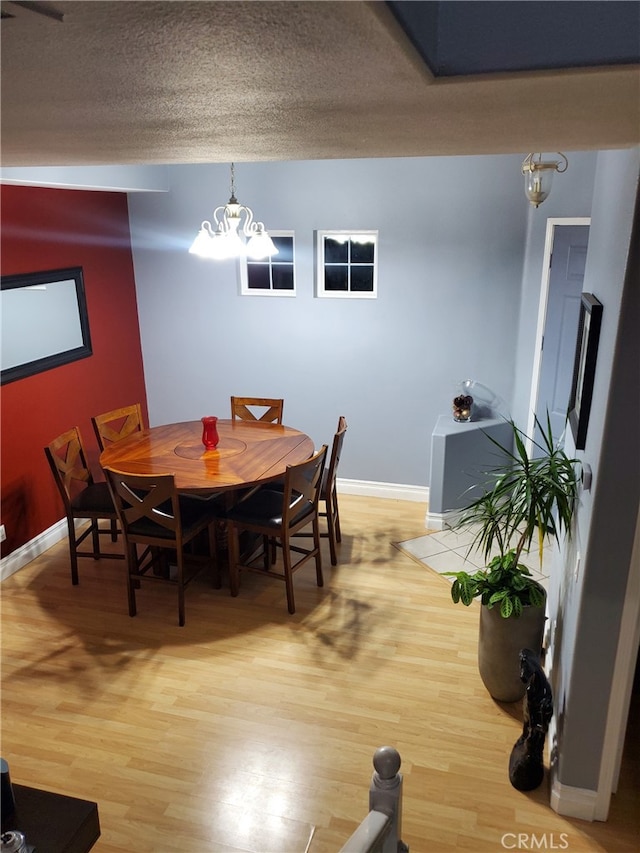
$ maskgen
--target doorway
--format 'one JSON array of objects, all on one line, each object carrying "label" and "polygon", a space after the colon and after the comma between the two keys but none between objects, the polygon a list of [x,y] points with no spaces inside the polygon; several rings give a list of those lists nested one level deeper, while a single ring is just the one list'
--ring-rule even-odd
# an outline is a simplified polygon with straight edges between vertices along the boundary
[{"label": "doorway", "polygon": [[[554,440],[559,442],[564,432],[571,387],[580,305],[586,260],[590,218],[564,218],[547,220],[540,299],[533,371],[528,435],[536,438],[535,415],[544,425],[549,412]],[[531,449],[535,457],[535,446]]]}]

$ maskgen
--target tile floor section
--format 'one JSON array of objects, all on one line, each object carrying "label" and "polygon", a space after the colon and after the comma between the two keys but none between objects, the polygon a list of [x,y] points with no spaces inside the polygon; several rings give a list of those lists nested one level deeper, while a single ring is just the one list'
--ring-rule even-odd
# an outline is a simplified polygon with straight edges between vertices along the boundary
[{"label": "tile floor section", "polygon": [[[485,566],[484,557],[477,551],[468,551],[474,536],[472,529],[462,532],[446,529],[441,531],[431,532],[416,538],[399,542],[398,545],[406,552],[436,572],[459,571],[463,570],[471,573]],[[534,550],[521,558],[520,562],[528,566],[534,579],[538,581],[548,592],[548,585],[552,553],[552,548],[548,545],[543,552],[542,567],[540,563],[538,553]],[[454,579],[445,578],[450,581]]]}]

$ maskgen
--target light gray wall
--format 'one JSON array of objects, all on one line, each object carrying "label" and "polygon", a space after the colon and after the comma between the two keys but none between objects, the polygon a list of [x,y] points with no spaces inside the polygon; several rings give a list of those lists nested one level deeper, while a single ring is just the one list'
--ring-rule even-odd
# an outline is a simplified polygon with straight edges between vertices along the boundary
[{"label": "light gray wall", "polygon": [[[637,330],[640,326],[637,258],[635,272],[626,271],[638,177],[638,150],[570,154],[568,172],[556,176],[552,193],[542,207],[529,210],[520,312],[516,377],[513,399],[513,414],[518,422],[525,425],[529,414],[530,385],[547,218],[592,216],[584,289],[595,294],[604,304],[595,388],[585,451],[575,451],[570,430],[566,439],[568,452],[593,468],[593,490],[582,493],[574,540],[565,547],[551,579],[549,602],[553,631],[553,659],[549,662],[555,684],[557,779],[563,785],[596,792],[602,763],[608,706],[639,501],[640,479],[640,448],[635,427],[631,436],[628,423],[637,423],[640,416],[638,395],[628,395],[628,387],[638,388],[640,376],[640,347]],[[621,417],[620,399],[628,403]]]},{"label": "light gray wall", "polygon": [[[430,436],[439,415],[449,413],[458,380],[475,377],[510,402],[513,393],[528,205],[523,190],[519,156],[472,157],[243,164],[236,165],[236,195],[271,229],[295,229],[297,298],[240,297],[235,262],[204,261],[186,252],[198,228],[229,195],[228,165],[169,166],[169,193],[129,196],[131,229],[150,420],[154,424],[215,414],[227,417],[230,394],[280,396],[285,398],[285,422],[309,432],[317,444],[330,441],[340,414],[347,416],[349,431],[341,462],[342,478],[425,486],[429,484]],[[379,229],[379,297],[375,300],[314,299],[314,229]]]},{"label": "light gray wall", "polygon": [[[575,452],[571,433],[567,439],[567,450],[593,469],[593,490],[582,493],[577,516],[577,540],[567,555],[563,575],[554,579],[557,600],[553,667],[556,693],[558,754],[557,780],[566,785],[594,791],[598,788],[609,700],[640,499],[640,444],[638,440],[640,360],[640,267],[638,255],[640,232],[632,233],[633,214],[637,204],[640,150],[602,152],[598,153],[587,264],[583,290],[594,294],[604,305],[593,396],[585,450]],[[582,557],[576,571],[578,552]]]},{"label": "light gray wall", "polygon": [[591,209],[597,152],[568,153],[569,166],[566,172],[554,176],[552,190],[547,200],[537,209],[530,205],[526,208],[528,217],[520,310],[516,359],[516,380],[513,398],[513,416],[518,423],[526,427],[530,414],[530,400],[533,362],[534,358],[544,254],[547,220],[564,217],[589,217]]}]

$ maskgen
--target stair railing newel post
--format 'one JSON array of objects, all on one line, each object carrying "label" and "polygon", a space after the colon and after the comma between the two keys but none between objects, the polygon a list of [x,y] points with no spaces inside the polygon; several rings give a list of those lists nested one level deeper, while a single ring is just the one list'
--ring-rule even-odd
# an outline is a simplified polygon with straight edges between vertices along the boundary
[{"label": "stair railing newel post", "polygon": [[369,812],[338,853],[409,853],[409,847],[401,840],[402,796],[403,776],[398,772],[402,761],[397,750],[389,746],[384,746],[377,749],[373,758],[374,771],[369,789]]},{"label": "stair railing newel post", "polygon": [[391,827],[386,837],[380,853],[408,853],[409,849],[401,840],[403,776],[399,771],[401,764],[401,758],[399,753],[394,747],[384,746],[377,749],[373,758],[374,771],[371,782],[369,797],[369,811],[377,811],[389,815],[391,822]]}]

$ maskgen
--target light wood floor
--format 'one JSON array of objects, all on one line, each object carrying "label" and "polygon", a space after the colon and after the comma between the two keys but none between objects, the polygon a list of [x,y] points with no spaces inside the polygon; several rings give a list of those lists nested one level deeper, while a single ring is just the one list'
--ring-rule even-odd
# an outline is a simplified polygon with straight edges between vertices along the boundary
[{"label": "light wood floor", "polygon": [[495,704],[482,685],[476,667],[477,609],[452,605],[447,581],[398,551],[390,544],[422,534],[425,506],[415,503],[341,496],[343,540],[338,568],[331,569],[326,549],[324,589],[317,589],[312,565],[295,576],[297,614],[288,616],[283,583],[245,574],[238,599],[197,580],[187,591],[186,627],[177,628],[176,597],[171,588],[146,584],[138,594],[138,617],[128,617],[122,562],[81,560],[79,587],[70,584],[66,541],[59,544],[2,584],[2,754],[9,762],[13,781],[97,801],[102,829],[96,853],[193,851],[197,853],[302,853],[315,826],[309,853],[335,853],[367,812],[373,750],[388,743],[400,751],[404,776],[403,838],[413,853],[446,853],[453,850],[502,851],[505,833],[546,835],[546,848],[572,852],[636,850],[638,746],[633,762],[626,760],[622,782],[606,824],[564,819],[549,809],[548,780],[528,795],[510,787],[507,768],[510,749],[521,732],[521,707]]}]

